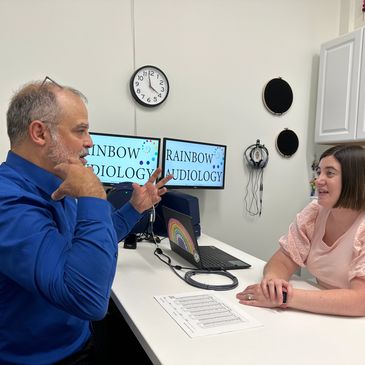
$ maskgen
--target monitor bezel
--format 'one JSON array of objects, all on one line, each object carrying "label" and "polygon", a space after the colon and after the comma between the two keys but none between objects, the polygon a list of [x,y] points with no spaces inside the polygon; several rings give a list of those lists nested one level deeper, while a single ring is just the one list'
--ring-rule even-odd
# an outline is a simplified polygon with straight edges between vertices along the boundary
[{"label": "monitor bezel", "polygon": [[181,139],[176,138],[164,137],[162,144],[161,163],[162,169],[161,178],[164,178],[166,176],[165,167],[166,145],[166,141],[173,141],[205,145],[220,147],[224,147],[224,161],[223,178],[223,182],[222,186],[215,186],[193,185],[170,185],[169,183],[165,184],[166,188],[171,189],[198,189],[221,190],[225,189],[226,170],[227,158],[227,145],[222,145],[224,144],[206,142],[193,140]]},{"label": "monitor bezel", "polygon": [[[130,138],[139,139],[148,139],[153,140],[158,142],[157,168],[158,167],[160,166],[161,152],[161,138],[157,137],[134,135],[121,134],[111,133],[98,132],[94,131],[89,131],[89,136],[90,134],[92,141],[93,139],[93,135],[105,136],[114,137]],[[100,180],[105,188],[108,189],[113,187],[120,183],[127,182],[129,181],[125,180],[127,181],[111,182],[103,182]],[[87,156],[86,159],[87,161]]]}]

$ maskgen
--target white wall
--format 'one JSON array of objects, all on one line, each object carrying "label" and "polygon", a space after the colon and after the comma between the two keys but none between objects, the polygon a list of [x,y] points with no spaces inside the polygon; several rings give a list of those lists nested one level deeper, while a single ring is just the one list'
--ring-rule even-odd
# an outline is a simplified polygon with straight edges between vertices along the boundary
[{"label": "white wall", "polygon": [[362,10],[363,4],[363,0],[341,0],[341,4],[340,13],[341,14],[340,21],[340,34],[345,34],[352,31],[357,28],[365,26],[365,15]]},{"label": "white wall", "polygon": [[[319,48],[321,43],[339,35],[341,0],[146,0],[31,0],[0,0],[0,44],[2,52],[0,74],[0,155],[4,160],[8,148],[5,117],[8,101],[13,90],[25,81],[43,78],[46,74],[58,81],[78,88],[88,96],[91,130],[129,134],[135,131],[141,135],[184,138],[228,145],[226,188],[222,191],[186,191],[199,197],[203,231],[266,260],[277,247],[277,238],[284,233],[296,213],[308,202],[309,186],[309,169],[315,149],[313,140]],[[144,64],[153,64],[163,69],[169,78],[171,89],[168,99],[161,107],[151,110],[136,106],[128,92],[129,78],[135,68]],[[243,161],[243,150],[259,138],[270,151],[270,160],[264,174],[264,192],[263,213],[261,217],[249,217],[244,208],[244,196],[248,173]],[[273,116],[264,108],[261,97],[264,85],[274,77],[282,77],[292,85],[294,100],[291,109],[281,117]],[[276,136],[285,128],[293,129],[297,133],[300,143],[298,151],[291,159],[282,158],[275,149]]]},{"label": "white wall", "polygon": [[47,75],[59,83],[73,86],[83,92],[87,97],[91,127],[111,131],[124,131],[127,135],[134,132],[133,118],[135,113],[126,82],[133,68],[133,51],[131,31],[131,1],[122,0],[31,0],[0,0],[0,47],[1,51],[0,68],[1,85],[0,90],[0,157],[4,158],[9,147],[6,131],[6,112],[8,103],[13,91],[26,82],[37,79],[42,79]]}]

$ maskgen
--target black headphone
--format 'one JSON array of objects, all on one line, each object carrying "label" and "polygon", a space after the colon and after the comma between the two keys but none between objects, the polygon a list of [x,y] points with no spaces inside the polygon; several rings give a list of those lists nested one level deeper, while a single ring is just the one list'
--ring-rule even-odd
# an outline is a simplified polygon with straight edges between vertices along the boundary
[{"label": "black headphone", "polygon": [[267,148],[262,144],[260,144],[260,140],[258,139],[255,144],[253,144],[247,147],[244,153],[245,158],[249,166],[253,168],[260,169],[258,168],[262,169],[267,165],[269,157],[269,153]]}]

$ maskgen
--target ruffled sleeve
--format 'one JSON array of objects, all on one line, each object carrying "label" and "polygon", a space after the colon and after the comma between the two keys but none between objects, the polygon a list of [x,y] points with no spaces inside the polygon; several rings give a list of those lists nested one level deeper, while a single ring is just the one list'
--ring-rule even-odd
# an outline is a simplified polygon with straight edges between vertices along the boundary
[{"label": "ruffled sleeve", "polygon": [[350,266],[349,275],[349,281],[356,277],[360,277],[365,278],[365,216],[361,222],[359,226],[355,235],[354,241],[353,252],[353,259]]},{"label": "ruffled sleeve", "polygon": [[316,219],[319,211],[319,206],[316,200],[314,200],[305,207],[302,211],[298,213],[294,222],[289,227],[288,233],[279,239],[279,243],[284,253],[290,257],[295,263],[302,267],[304,267],[310,250],[311,242],[313,236]]}]

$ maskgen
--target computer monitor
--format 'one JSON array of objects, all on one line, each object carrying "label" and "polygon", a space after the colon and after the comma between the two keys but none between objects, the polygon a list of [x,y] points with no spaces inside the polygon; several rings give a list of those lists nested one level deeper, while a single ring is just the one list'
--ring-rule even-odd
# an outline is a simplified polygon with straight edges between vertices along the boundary
[{"label": "computer monitor", "polygon": [[89,149],[89,154],[86,158],[87,162],[87,166],[92,166],[95,173],[99,178],[104,186],[111,186],[123,182],[134,182],[142,185],[146,182],[157,167],[159,163],[160,138],[100,133],[94,132],[89,132],[93,141],[93,147]]},{"label": "computer monitor", "polygon": [[226,155],[227,146],[218,144],[169,138],[163,138],[163,144],[162,161],[163,177],[173,173],[174,177],[165,186],[169,188],[184,188],[207,189],[223,189],[225,184],[225,177]]}]

